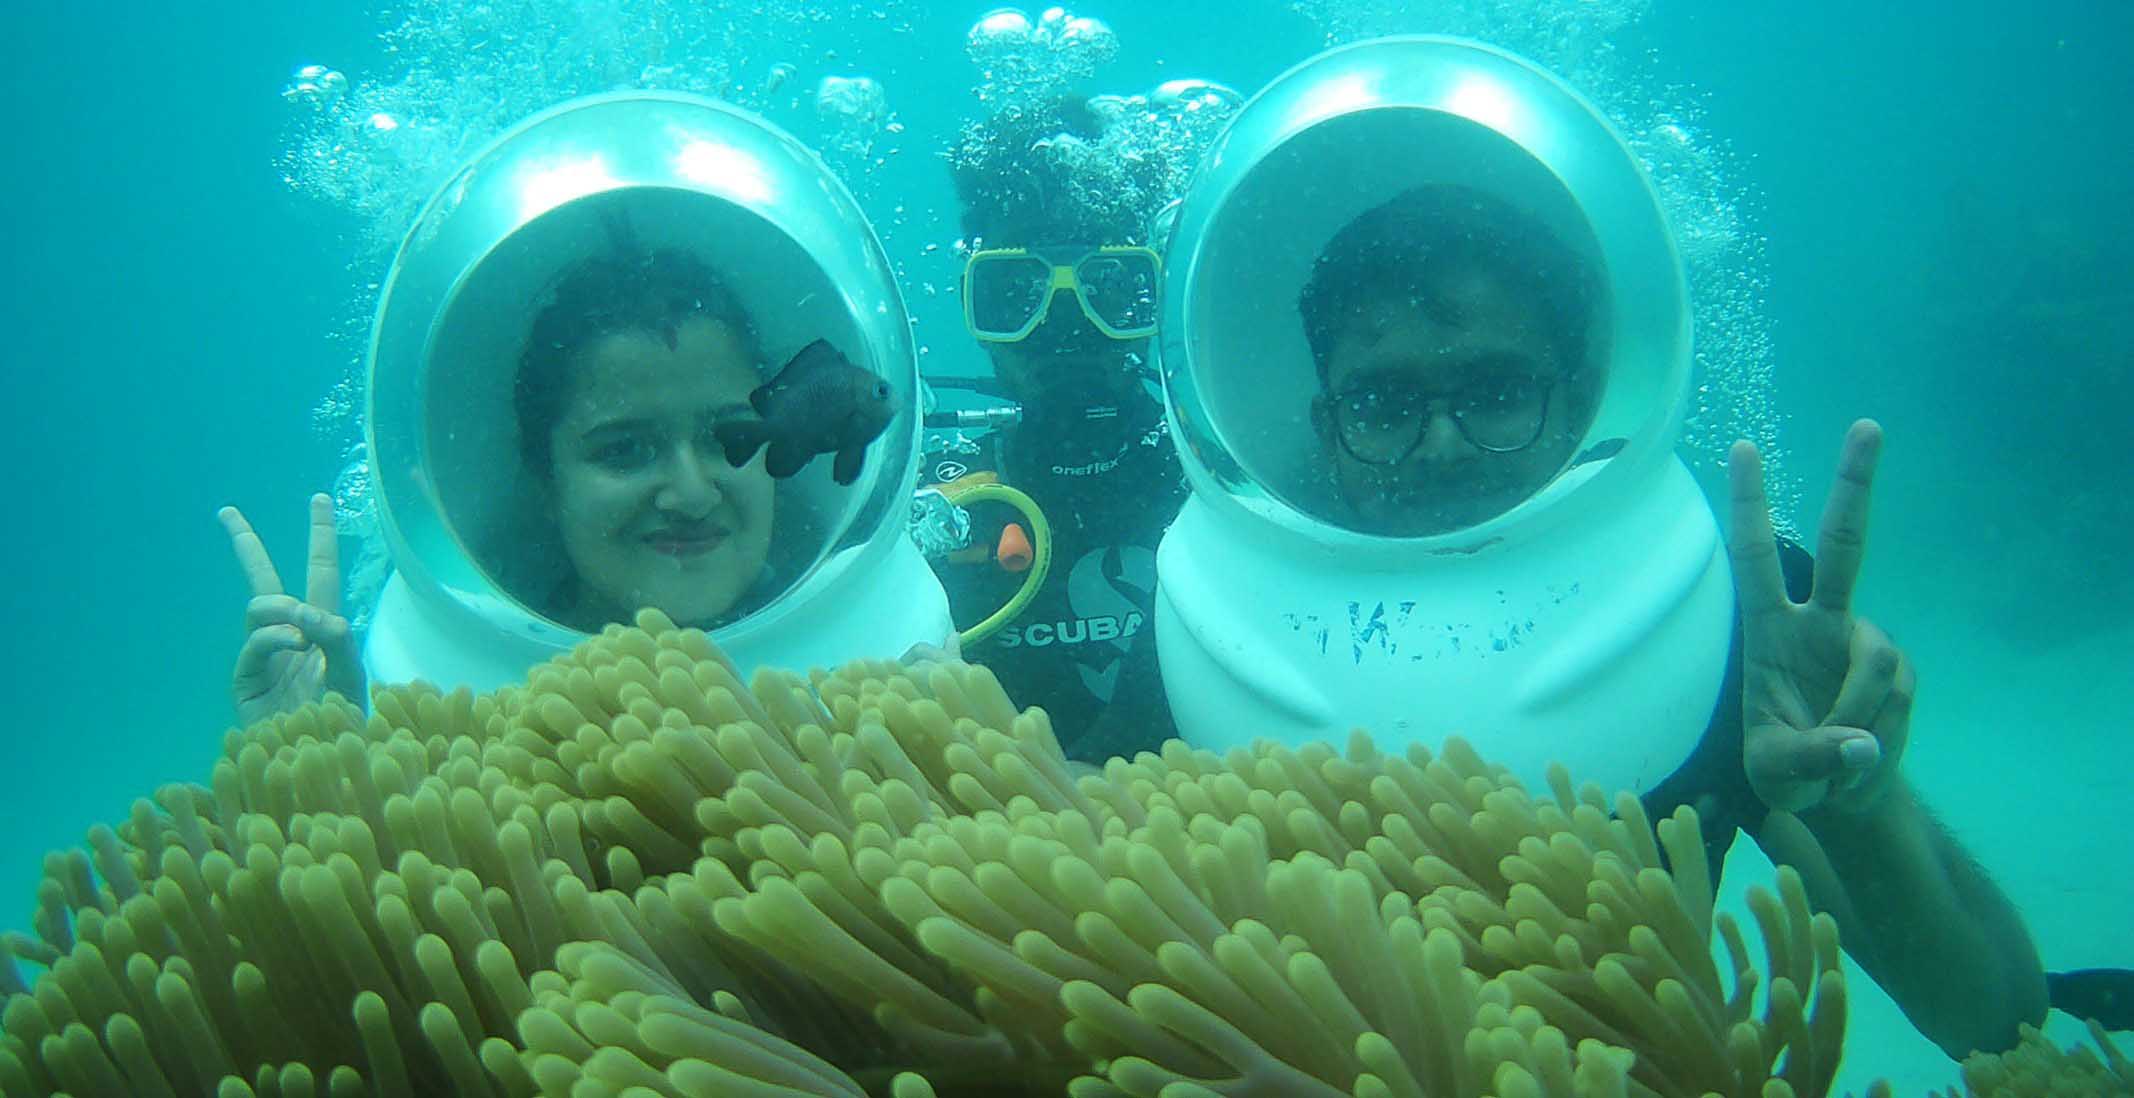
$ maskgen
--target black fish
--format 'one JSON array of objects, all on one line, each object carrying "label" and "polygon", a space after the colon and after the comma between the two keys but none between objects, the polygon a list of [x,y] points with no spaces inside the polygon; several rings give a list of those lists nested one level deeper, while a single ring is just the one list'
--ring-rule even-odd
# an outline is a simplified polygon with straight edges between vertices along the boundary
[{"label": "black fish", "polygon": [[839,485],[849,485],[859,476],[867,446],[882,433],[894,415],[888,382],[854,364],[823,339],[816,340],[793,357],[770,382],[752,391],[749,400],[759,419],[727,421],[714,429],[727,461],[736,468],[749,462],[762,447],[769,446],[765,467],[774,478],[795,476],[817,454],[836,453],[832,476]]},{"label": "black fish", "polygon": [[2086,969],[2047,974],[2050,1006],[2086,1020],[2094,1020],[2108,1030],[2134,1031],[2134,972],[2122,969]]}]

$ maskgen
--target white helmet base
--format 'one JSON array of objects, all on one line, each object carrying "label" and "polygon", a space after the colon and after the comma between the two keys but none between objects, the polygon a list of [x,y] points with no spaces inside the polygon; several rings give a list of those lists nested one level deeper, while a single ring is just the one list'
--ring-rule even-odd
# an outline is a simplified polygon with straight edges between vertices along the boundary
[{"label": "white helmet base", "polygon": [[[1179,730],[1190,744],[1220,752],[1264,737],[1288,743],[1344,739],[1351,728],[1366,728],[1384,751],[1419,742],[1433,750],[1455,733],[1538,790],[1550,761],[1564,762],[1576,779],[1615,789],[1648,790],[1689,756],[1713,713],[1732,633],[1733,595],[1724,546],[1711,511],[1685,468],[1671,460],[1647,473],[1647,484],[1613,514],[1555,528],[1544,538],[1380,568],[1360,567],[1335,547],[1266,536],[1229,509],[1191,498],[1159,548],[1156,630],[1164,679]],[[1561,479],[1570,483],[1599,470],[1582,466]]]}]

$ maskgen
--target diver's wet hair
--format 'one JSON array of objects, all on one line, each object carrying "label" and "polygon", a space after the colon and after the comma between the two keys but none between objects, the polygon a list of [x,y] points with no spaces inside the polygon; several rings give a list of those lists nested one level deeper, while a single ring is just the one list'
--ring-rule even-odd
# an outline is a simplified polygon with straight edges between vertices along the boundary
[{"label": "diver's wet hair", "polygon": [[1405,191],[1345,224],[1321,250],[1297,303],[1320,381],[1326,381],[1329,355],[1344,324],[1374,304],[1395,297],[1426,302],[1449,280],[1478,270],[1500,280],[1518,298],[1538,304],[1548,338],[1567,370],[1584,364],[1599,317],[1600,290],[1595,269],[1531,215],[1487,193],[1452,184],[1424,184]]},{"label": "diver's wet hair", "polygon": [[732,331],[753,360],[760,362],[757,331],[737,298],[710,266],[690,253],[672,248],[645,253],[599,256],[581,263],[562,276],[532,326],[516,377],[514,399],[522,456],[529,469],[546,478],[552,465],[551,433],[561,414],[577,357],[600,339],[620,332],[643,331],[662,335],[671,345],[676,327],[694,316],[716,320]]},{"label": "diver's wet hair", "polygon": [[1018,246],[1036,243],[1145,244],[1152,219],[1168,200],[1169,159],[1159,148],[1142,149],[1129,158],[1106,146],[1107,124],[1080,98],[1067,96],[1032,104],[1017,104],[966,125],[949,157],[965,237],[985,246]]}]

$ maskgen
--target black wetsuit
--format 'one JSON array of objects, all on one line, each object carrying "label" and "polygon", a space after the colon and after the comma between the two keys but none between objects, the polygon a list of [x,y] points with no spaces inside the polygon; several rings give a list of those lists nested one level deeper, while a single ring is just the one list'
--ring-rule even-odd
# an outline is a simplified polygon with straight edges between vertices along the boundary
[{"label": "black wetsuit", "polygon": [[[965,649],[964,656],[993,670],[1017,704],[1044,708],[1068,757],[1093,763],[1155,747],[1175,733],[1156,661],[1153,622],[1156,548],[1187,494],[1181,466],[1154,399],[1137,400],[1111,414],[1068,413],[1055,419],[1039,413],[1004,433],[985,436],[983,453],[967,460],[935,461],[928,478],[940,482],[987,470],[1036,501],[1051,529],[1052,555],[1049,571],[1033,601],[997,633]],[[958,627],[968,628],[1008,601],[1023,581],[1023,573],[1005,570],[992,554],[1007,523],[1025,523],[1018,512],[1001,503],[971,505],[973,558],[936,562]]]}]

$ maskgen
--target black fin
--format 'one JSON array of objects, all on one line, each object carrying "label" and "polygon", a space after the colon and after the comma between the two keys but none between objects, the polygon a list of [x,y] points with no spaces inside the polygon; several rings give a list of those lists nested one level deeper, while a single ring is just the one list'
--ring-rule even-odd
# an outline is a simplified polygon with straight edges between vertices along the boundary
[{"label": "black fin", "polygon": [[767,462],[767,470],[772,477],[781,479],[793,476],[806,466],[814,455],[804,448],[780,437],[771,441]]},{"label": "black fin", "polygon": [[837,452],[833,469],[833,480],[840,485],[850,485],[857,479],[863,466],[865,455],[865,445],[844,448]]},{"label": "black fin", "polygon": [[2095,1021],[2107,1030],[2134,1031],[2134,971],[2123,969],[2087,969],[2047,974],[2050,1006],[2080,1018]]},{"label": "black fin", "polygon": [[736,468],[746,465],[765,444],[771,441],[772,435],[769,425],[759,421],[733,420],[715,424],[713,431],[728,463]]}]

